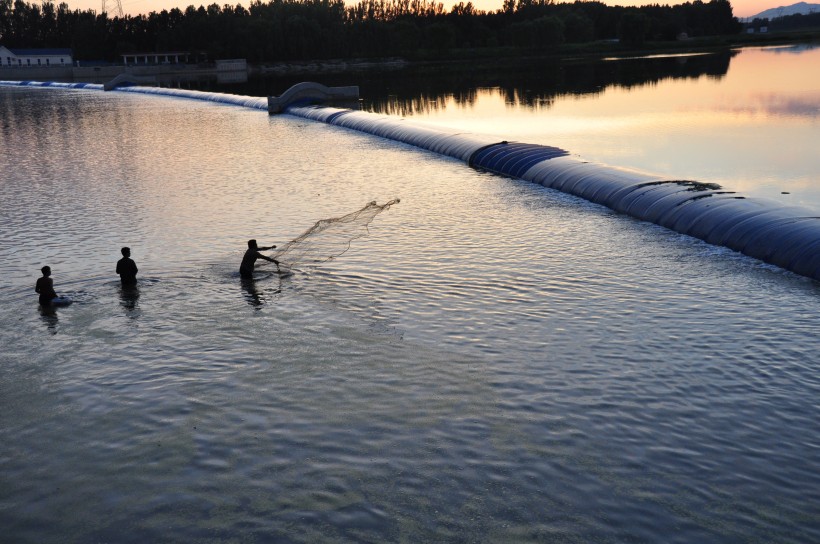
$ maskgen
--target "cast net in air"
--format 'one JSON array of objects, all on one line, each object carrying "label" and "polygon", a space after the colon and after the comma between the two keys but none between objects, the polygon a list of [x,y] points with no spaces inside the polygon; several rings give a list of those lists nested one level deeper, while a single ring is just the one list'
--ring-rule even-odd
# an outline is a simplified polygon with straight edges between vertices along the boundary
[{"label": "cast net in air", "polygon": [[314,265],[328,261],[343,254],[347,251],[354,240],[367,236],[369,232],[368,227],[377,215],[401,201],[397,198],[380,205],[374,200],[359,210],[340,217],[319,220],[309,229],[298,237],[282,246],[271,256],[281,263],[283,269]]}]

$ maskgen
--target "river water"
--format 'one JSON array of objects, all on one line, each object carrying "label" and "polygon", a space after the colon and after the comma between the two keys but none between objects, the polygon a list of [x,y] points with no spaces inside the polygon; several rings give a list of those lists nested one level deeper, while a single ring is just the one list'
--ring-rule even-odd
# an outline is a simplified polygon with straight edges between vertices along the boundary
[{"label": "river water", "polygon": [[[56,89],[0,88],[1,225],[0,230],[0,527],[9,542],[760,542],[803,543],[820,541],[820,421],[817,324],[820,285],[755,260],[532,184],[471,170],[462,163],[386,140],[285,115],[275,117],[236,107],[144,95]],[[334,261],[281,278],[262,265],[254,283],[241,283],[237,270],[247,238],[282,245],[318,221],[396,197],[402,201],[375,218],[367,235]],[[51,266],[57,292],[74,298],[74,305],[51,312],[39,310],[33,284],[45,264]],[[122,292],[113,268],[125,244],[140,268],[138,292]],[[476,124],[458,107],[431,110],[420,120],[436,124],[447,110],[449,126]],[[520,110],[511,108],[509,125],[495,125],[494,133],[521,134]],[[564,146],[585,138],[566,130],[564,142],[525,141]],[[811,153],[795,168],[818,172]],[[812,190],[788,192],[812,207]],[[556,98],[556,109],[593,97]],[[785,118],[817,127],[817,115]],[[765,185],[791,184],[797,175],[787,174]],[[693,78],[711,86],[714,75]],[[606,140],[592,129],[589,141]]]}]

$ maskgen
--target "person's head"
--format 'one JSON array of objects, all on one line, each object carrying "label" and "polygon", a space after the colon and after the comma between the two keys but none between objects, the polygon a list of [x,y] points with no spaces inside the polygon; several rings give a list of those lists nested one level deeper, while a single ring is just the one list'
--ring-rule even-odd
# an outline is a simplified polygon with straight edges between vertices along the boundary
[{"label": "person's head", "polygon": [[121,250],[122,255],[125,257],[129,257],[131,252],[129,247],[122,247]]},{"label": "person's head", "polygon": [[51,270],[49,266],[45,266],[41,268],[41,271],[44,277],[47,277],[51,275]]},{"label": "person's head", "polygon": [[251,239],[247,241],[249,249],[257,249],[258,247],[257,242],[255,239]]}]

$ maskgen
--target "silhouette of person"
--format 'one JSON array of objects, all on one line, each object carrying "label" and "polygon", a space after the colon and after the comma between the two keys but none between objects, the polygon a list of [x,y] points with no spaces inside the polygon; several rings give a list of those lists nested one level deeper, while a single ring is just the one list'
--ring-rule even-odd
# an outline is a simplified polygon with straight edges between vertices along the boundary
[{"label": "silhouette of person", "polygon": [[49,266],[44,266],[41,270],[43,276],[37,279],[35,286],[35,290],[39,295],[39,301],[40,305],[48,307],[52,306],[52,301],[58,296],[53,287],[53,280],[51,277],[51,270]]},{"label": "silhouette of person", "polygon": [[117,263],[116,268],[116,273],[120,275],[121,283],[123,287],[132,287],[136,286],[137,282],[136,276],[138,272],[138,269],[135,263],[130,257],[130,247],[124,247],[120,249],[123,256]]},{"label": "silhouette of person", "polygon": [[245,298],[248,303],[257,310],[261,309],[261,306],[266,303],[268,298],[267,295],[274,295],[281,292],[281,277],[279,280],[279,286],[275,289],[260,290],[255,280],[251,278],[242,278],[241,281],[242,286],[245,293]]},{"label": "silhouette of person", "polygon": [[261,254],[259,250],[268,250],[276,248],[275,245],[267,247],[258,247],[255,238],[247,241],[248,248],[244,254],[240,268],[240,276],[245,279],[252,279],[254,267],[256,260],[260,258],[276,264],[277,266],[277,270],[279,270],[279,261]]},{"label": "silhouette of person", "polygon": [[123,287],[120,291],[120,303],[123,308],[128,311],[129,317],[137,317],[133,312],[137,310],[140,293],[136,285],[129,287]]},{"label": "silhouette of person", "polygon": [[258,309],[263,303],[261,295],[256,286],[256,282],[251,278],[242,277],[241,282],[243,288],[246,293],[246,301],[252,306]]},{"label": "silhouette of person", "polygon": [[39,308],[41,319],[51,334],[57,334],[57,326],[59,322],[56,309],[54,305],[50,305],[46,306],[40,305]]}]

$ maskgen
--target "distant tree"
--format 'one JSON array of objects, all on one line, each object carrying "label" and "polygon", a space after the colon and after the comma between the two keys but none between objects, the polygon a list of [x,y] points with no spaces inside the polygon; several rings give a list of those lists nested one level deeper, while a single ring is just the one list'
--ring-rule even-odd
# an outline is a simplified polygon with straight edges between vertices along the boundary
[{"label": "distant tree", "polygon": [[639,46],[644,44],[650,27],[650,20],[647,15],[637,10],[631,9],[624,12],[620,19],[619,28],[619,37],[623,43],[633,46]]},{"label": "distant tree", "polygon": [[559,45],[564,42],[564,24],[562,20],[556,17],[550,16],[544,16],[533,21],[537,38],[537,46],[541,48],[550,48]]},{"label": "distant tree", "polygon": [[770,28],[775,31],[805,29],[820,28],[820,13],[810,13],[808,14],[796,14],[772,19],[770,22]]},{"label": "distant tree", "polygon": [[390,50],[392,54],[400,54],[410,52],[414,52],[418,49],[420,42],[421,32],[417,25],[412,20],[406,19],[402,19],[393,24],[393,30],[392,35],[393,37],[392,46]]},{"label": "distant tree", "polygon": [[41,10],[41,20],[39,23],[39,27],[41,35],[40,39],[43,46],[46,47],[53,47],[55,46],[57,22],[56,17],[56,10],[53,2],[46,1],[42,3]]},{"label": "distant tree", "polygon": [[742,25],[733,15],[733,10],[729,0],[712,0],[705,6],[706,20],[703,32],[706,35],[715,35],[736,34],[742,30]]},{"label": "distant tree", "polygon": [[460,2],[454,5],[451,9],[450,14],[459,17],[472,17],[478,14],[471,1],[466,3]]},{"label": "distant tree", "polygon": [[445,52],[454,46],[455,42],[456,34],[454,27],[450,24],[445,22],[435,22],[427,28],[428,43],[430,44],[431,48],[441,53]]},{"label": "distant tree", "polygon": [[564,29],[563,33],[567,42],[574,43],[579,43],[588,42],[594,39],[595,33],[593,21],[582,13],[571,11],[562,18]]},{"label": "distant tree", "polygon": [[509,26],[508,34],[510,43],[516,47],[546,49],[557,45],[563,42],[564,38],[564,29],[563,22],[556,17],[547,16],[531,21],[526,21],[514,23]]},{"label": "distant tree", "polygon": [[739,32],[740,26],[728,0],[692,1],[672,6],[655,4],[636,8],[610,6],[595,0],[556,3],[552,0],[503,0],[502,9],[492,12],[479,11],[472,2],[460,0],[446,13],[443,3],[435,0],[362,0],[347,6],[344,0],[252,0],[248,6],[214,3],[135,16],[113,17],[90,10],[71,10],[65,2],[56,5],[50,0],[29,3],[24,0],[0,0],[0,41],[8,47],[73,47],[75,59],[118,60],[122,53],[176,50],[207,51],[210,57],[243,57],[252,62],[356,56],[412,55],[423,46],[443,53],[454,47],[472,48],[505,45],[531,49],[550,49],[566,41],[576,43],[621,37],[625,43],[636,45],[648,40],[674,40],[681,31],[693,36]]}]

